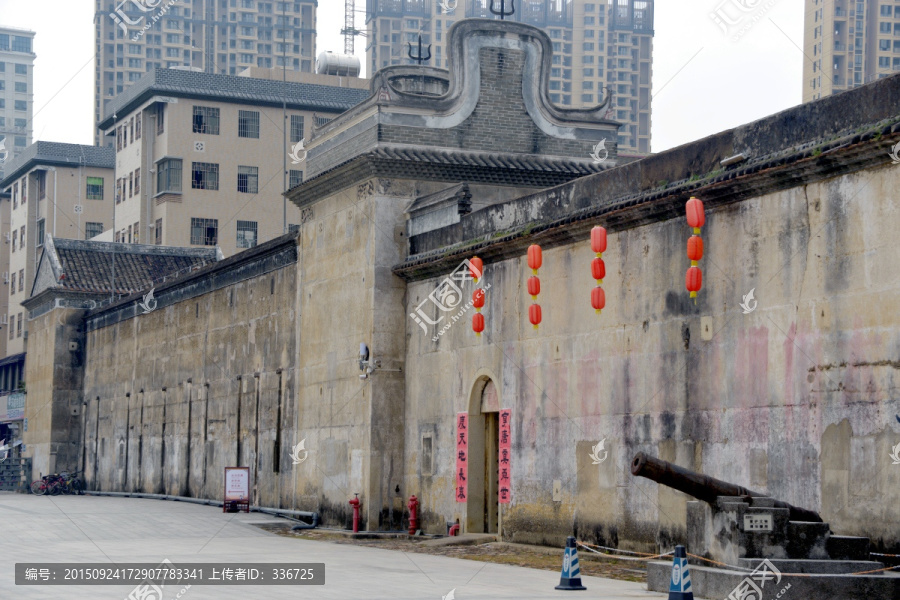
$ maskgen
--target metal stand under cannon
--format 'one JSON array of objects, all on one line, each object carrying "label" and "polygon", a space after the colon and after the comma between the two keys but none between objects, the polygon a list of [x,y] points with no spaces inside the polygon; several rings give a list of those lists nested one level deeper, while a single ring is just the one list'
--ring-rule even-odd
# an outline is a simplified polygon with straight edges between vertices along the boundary
[{"label": "metal stand under cannon", "polygon": [[[775,598],[788,587],[791,598],[814,598],[818,600],[845,600],[849,598],[900,598],[900,574],[884,570],[885,564],[870,560],[869,538],[835,535],[817,513],[742,487],[682,468],[640,452],[633,459],[631,469],[633,475],[647,478],[698,499],[687,503],[687,533],[685,543],[688,553],[710,560],[691,559],[693,594],[701,598],[743,599],[750,590],[759,594],[750,597]],[[648,590],[664,592],[668,590],[671,564],[667,562],[651,562],[648,569]]]}]

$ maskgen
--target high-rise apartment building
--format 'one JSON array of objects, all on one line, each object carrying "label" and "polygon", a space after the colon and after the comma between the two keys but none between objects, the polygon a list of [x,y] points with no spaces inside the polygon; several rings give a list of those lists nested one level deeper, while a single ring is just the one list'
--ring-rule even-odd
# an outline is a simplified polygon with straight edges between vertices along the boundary
[{"label": "high-rise apartment building", "polygon": [[3,179],[6,168],[12,159],[20,154],[32,141],[33,95],[33,64],[36,56],[33,50],[33,39],[36,33],[26,30],[0,26],[0,179]]},{"label": "high-rise apartment building", "polygon": [[308,137],[314,126],[323,124],[369,97],[367,80],[295,73],[295,78],[314,80],[314,84],[158,68],[113,101],[100,125],[115,147],[115,212],[114,235],[106,241],[173,246],[219,246],[226,257],[281,235],[292,225],[300,225],[302,216],[298,207],[284,201],[283,192],[302,183],[306,156],[297,144]]},{"label": "high-rise apartment building", "polygon": [[[30,295],[35,275],[35,267],[43,249],[47,233],[60,238],[87,239],[98,234],[111,225],[113,214],[113,183],[115,152],[110,148],[39,141],[28,147],[7,165],[7,176],[0,181],[0,189],[4,194],[2,243],[6,246],[0,254],[1,293],[8,294],[7,312],[0,315],[1,333],[6,335],[6,357],[26,352],[27,312],[20,304]],[[3,367],[0,363],[0,387],[2,387]]]},{"label": "high-rise apartment building", "polygon": [[[540,27],[550,36],[553,52],[550,79],[550,100],[566,108],[581,108],[601,104],[607,87],[614,93],[614,102],[607,117],[624,123],[618,138],[619,154],[649,154],[651,147],[651,92],[654,0],[522,0],[511,2],[504,2],[507,12],[513,5],[516,12],[504,18]],[[453,24],[465,18],[501,18],[490,11],[500,11],[501,0],[460,0],[456,2],[436,0],[368,0],[366,16],[368,43],[366,60],[369,74],[389,65],[415,64],[419,51],[418,44],[421,35],[424,56],[432,55],[424,64],[444,69],[449,65],[446,47],[448,31]]]},{"label": "high-rise apartment building", "polygon": [[803,101],[807,102],[841,91],[853,88],[900,71],[900,0],[806,0],[804,42]]},{"label": "high-rise apartment building", "polygon": [[[288,70],[314,72],[316,36],[316,0],[294,0],[285,2],[253,0],[96,0],[95,29],[96,48],[94,121],[97,125],[105,115],[108,102],[154,68],[190,67],[208,73],[235,75],[248,67],[276,68],[285,65]],[[107,143],[97,131],[94,144]]]}]

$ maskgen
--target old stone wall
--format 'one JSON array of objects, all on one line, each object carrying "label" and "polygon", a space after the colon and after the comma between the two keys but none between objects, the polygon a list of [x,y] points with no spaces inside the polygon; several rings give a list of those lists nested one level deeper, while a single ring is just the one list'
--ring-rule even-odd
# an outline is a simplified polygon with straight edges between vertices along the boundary
[{"label": "old stone wall", "polygon": [[284,267],[257,274],[208,291],[188,285],[180,287],[180,299],[149,313],[128,318],[100,320],[88,328],[86,348],[84,439],[85,470],[89,489],[135,491],[213,498],[222,497],[224,466],[251,466],[252,502],[263,505],[301,508],[300,498],[294,494],[295,477],[290,454],[295,438],[297,374],[296,264],[292,262]]},{"label": "old stone wall", "polygon": [[[481,525],[484,505],[454,502],[456,412],[480,418],[482,389],[490,379],[498,391],[499,407],[513,409],[512,504],[501,506],[500,524],[505,540],[560,543],[566,535],[624,548],[654,549],[684,538],[686,495],[629,474],[634,453],[644,452],[819,512],[835,533],[870,536],[881,549],[900,547],[900,467],[892,464],[891,447],[900,441],[890,428],[900,410],[896,393],[900,370],[900,274],[894,231],[900,223],[900,168],[888,165],[757,196],[709,210],[705,228],[704,284],[696,305],[685,290],[686,240],[692,234],[681,213],[656,222],[635,223],[610,233],[606,281],[607,308],[598,316],[590,306],[592,248],[586,238],[546,249],[541,271],[543,322],[537,331],[528,323],[527,266],[524,253],[486,262],[484,283],[490,285],[484,312],[488,328],[480,339],[471,330],[471,310],[440,336],[407,319],[406,477],[422,500],[427,527],[437,532],[457,517],[473,531]],[[472,427],[469,484],[484,476],[483,435]],[[448,273],[409,283],[408,304],[416,307]],[[422,436],[433,435],[433,467],[426,469]],[[752,289],[758,306],[747,315],[738,304]],[[601,439],[606,440],[597,465],[590,455]],[[467,300],[475,286],[470,281],[463,293]]]}]

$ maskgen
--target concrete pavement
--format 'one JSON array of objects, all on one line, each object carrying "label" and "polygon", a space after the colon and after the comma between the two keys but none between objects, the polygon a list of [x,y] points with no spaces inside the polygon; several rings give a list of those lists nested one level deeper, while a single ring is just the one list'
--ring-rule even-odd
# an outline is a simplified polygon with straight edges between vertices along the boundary
[{"label": "concrete pavement", "polygon": [[[552,589],[559,583],[559,573],[450,558],[287,538],[268,533],[251,524],[282,521],[274,517],[255,513],[224,514],[219,508],[168,501],[84,496],[37,497],[30,495],[0,493],[0,532],[4,542],[0,566],[0,599],[124,600],[135,585],[109,586],[15,586],[14,569],[16,562],[143,562],[157,564],[167,558],[173,562],[266,562],[270,563],[325,562],[327,583],[323,586],[193,586],[181,594],[181,600],[306,598],[352,600],[408,599],[413,600],[441,599],[455,589],[456,600],[599,598],[610,600],[663,598],[667,596],[646,591],[646,585],[592,577],[583,577],[587,592],[563,592]],[[183,588],[169,585],[163,600],[173,600]]]}]

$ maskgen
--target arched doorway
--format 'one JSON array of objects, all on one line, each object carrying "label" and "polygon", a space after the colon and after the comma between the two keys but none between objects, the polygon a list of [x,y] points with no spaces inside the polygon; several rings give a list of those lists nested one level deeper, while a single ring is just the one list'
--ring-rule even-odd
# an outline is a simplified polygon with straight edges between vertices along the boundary
[{"label": "arched doorway", "polygon": [[468,488],[466,512],[466,531],[474,533],[500,533],[501,525],[498,492],[499,476],[498,461],[499,439],[499,413],[501,405],[498,387],[493,378],[488,375],[482,375],[476,381],[472,389],[469,404],[469,436],[468,449],[469,459]]}]

